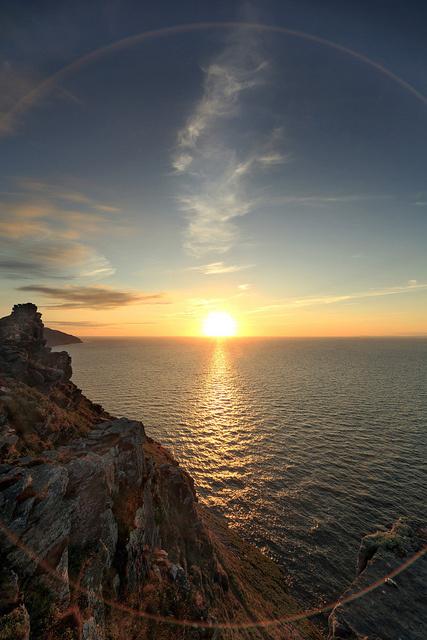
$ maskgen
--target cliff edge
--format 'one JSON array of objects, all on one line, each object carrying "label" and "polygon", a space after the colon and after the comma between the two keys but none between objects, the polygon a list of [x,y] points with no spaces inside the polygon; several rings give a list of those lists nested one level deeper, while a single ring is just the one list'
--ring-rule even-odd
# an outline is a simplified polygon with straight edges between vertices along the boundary
[{"label": "cliff edge", "polygon": [[91,403],[71,381],[71,359],[66,352],[54,353],[46,346],[41,318],[34,304],[16,305],[10,316],[0,319],[0,640],[64,640],[203,639],[320,639],[320,633],[306,620],[268,624],[267,620],[288,618],[299,609],[285,589],[281,569],[231,532],[224,522],[198,504],[193,481],[164,448],[146,436],[142,423],[108,415],[99,405]]}]

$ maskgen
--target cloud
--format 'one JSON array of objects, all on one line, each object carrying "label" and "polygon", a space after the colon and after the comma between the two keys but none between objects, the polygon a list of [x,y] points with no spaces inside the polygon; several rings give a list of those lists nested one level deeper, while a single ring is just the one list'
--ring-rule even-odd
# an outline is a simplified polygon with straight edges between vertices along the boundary
[{"label": "cloud", "polygon": [[195,308],[220,304],[224,302],[224,298],[191,298],[186,302],[192,307],[197,307]]},{"label": "cloud", "polygon": [[85,328],[86,327],[96,327],[111,326],[111,323],[101,323],[90,321],[60,321],[62,320],[57,321],[44,319],[44,324],[49,327],[53,325],[57,326],[66,327],[77,327],[77,328],[81,327]]},{"label": "cloud", "polygon": [[228,265],[223,262],[215,262],[207,264],[189,268],[188,271],[196,271],[201,273],[205,275],[214,275],[234,273],[251,268],[255,266],[254,264],[240,265]]},{"label": "cloud", "polygon": [[251,142],[248,147],[248,131],[237,140],[236,127],[230,131],[230,124],[244,113],[245,101],[258,89],[267,82],[269,63],[261,57],[254,35],[237,32],[227,46],[204,70],[203,94],[195,106],[184,127],[178,132],[176,148],[172,158],[172,165],[176,173],[186,179],[178,196],[178,201],[188,221],[185,237],[185,248],[191,254],[198,257],[211,252],[221,254],[226,252],[237,242],[239,235],[236,219],[246,215],[253,209],[258,199],[248,190],[248,178],[253,176],[256,171],[268,169],[285,161],[285,157],[278,148],[282,133],[278,127],[269,127],[268,132],[255,131],[252,124],[250,132]]},{"label": "cloud", "polygon": [[17,290],[39,294],[49,299],[50,303],[46,305],[39,305],[51,309],[111,309],[136,304],[167,304],[163,293],[145,293],[119,290],[108,287],[92,286],[88,287],[80,286],[69,286],[61,288],[53,287],[38,284],[36,285],[20,286]]},{"label": "cloud", "polygon": [[30,279],[42,277],[68,279],[80,276],[85,277],[104,277],[112,275],[115,271],[108,259],[98,253],[95,249],[80,242],[52,238],[47,240],[26,238],[20,239],[0,238],[0,251],[2,255],[0,262],[0,271],[4,276],[14,279]]},{"label": "cloud", "polygon": [[20,187],[31,194],[33,197],[38,195],[47,198],[51,201],[57,201],[80,205],[84,205],[95,210],[107,213],[117,213],[121,211],[120,208],[109,203],[98,202],[98,201],[77,190],[68,188],[65,186],[57,185],[37,180],[25,178],[19,181]]},{"label": "cloud", "polygon": [[[33,189],[33,193],[21,192],[8,194],[8,198],[0,202],[0,271],[6,278],[21,279],[46,277],[53,278],[72,278],[80,276],[87,278],[98,278],[112,275],[115,271],[108,259],[91,246],[89,238],[117,229],[116,216],[110,219],[110,212],[100,212],[101,208],[112,209],[112,213],[116,213],[116,208],[99,204],[80,193],[64,193],[61,189],[39,183],[26,181],[24,189]],[[64,201],[73,202],[77,208],[64,208]],[[40,200],[41,194],[49,200]]]},{"label": "cloud", "polygon": [[199,139],[221,119],[230,117],[236,114],[241,93],[257,86],[262,82],[262,73],[267,66],[267,62],[261,59],[249,42],[240,36],[223,51],[205,70],[204,92],[193,113],[188,119],[186,126],[179,132],[178,139],[179,147],[187,149],[194,149]]},{"label": "cloud", "polygon": [[263,313],[275,310],[279,311],[290,309],[334,304],[372,298],[410,293],[417,291],[427,290],[427,283],[419,283],[415,280],[411,280],[405,285],[400,285],[378,289],[371,289],[366,291],[347,294],[331,295],[326,295],[314,297],[310,297],[296,298],[280,301],[248,311],[249,314]]},{"label": "cloud", "polygon": [[193,160],[193,156],[188,153],[181,153],[173,158],[172,165],[176,172],[180,173],[186,171],[190,166]]},{"label": "cloud", "polygon": [[359,202],[375,200],[388,200],[393,199],[393,196],[388,195],[366,194],[348,194],[336,195],[333,194],[329,195],[305,195],[287,196],[269,197],[262,200],[263,203],[278,205],[284,204],[285,205],[292,204],[304,206],[327,206],[337,204],[346,204],[355,202]]},{"label": "cloud", "polygon": [[251,284],[247,283],[243,283],[238,285],[238,289],[242,291],[247,291],[251,288]]},{"label": "cloud", "polygon": [[63,327],[88,328],[111,327],[121,326],[126,325],[144,325],[155,324],[155,321],[131,322],[126,322],[106,323],[90,321],[62,321],[44,320],[45,325],[50,327],[52,325]]},{"label": "cloud", "polygon": [[282,164],[287,160],[286,156],[278,152],[270,152],[255,158],[256,162],[265,167],[268,167],[280,164]]},{"label": "cloud", "polygon": [[30,277],[39,277],[49,275],[45,267],[41,262],[33,261],[27,259],[23,260],[11,257],[11,258],[0,259],[0,273],[11,279],[26,279]]}]

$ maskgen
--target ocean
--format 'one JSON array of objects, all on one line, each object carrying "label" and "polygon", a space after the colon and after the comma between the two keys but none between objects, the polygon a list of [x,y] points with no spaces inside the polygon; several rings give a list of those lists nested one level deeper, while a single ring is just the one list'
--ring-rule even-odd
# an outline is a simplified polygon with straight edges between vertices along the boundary
[{"label": "ocean", "polygon": [[390,523],[398,516],[420,517],[425,514],[427,442],[427,338],[380,339],[237,339],[215,340],[200,338],[86,338],[84,343],[66,346],[73,359],[73,380],[91,400],[101,403],[110,413],[143,421],[147,434],[166,445],[194,478],[200,499],[224,515],[232,527],[285,567],[291,592],[308,607],[334,600],[354,577],[360,537]]}]

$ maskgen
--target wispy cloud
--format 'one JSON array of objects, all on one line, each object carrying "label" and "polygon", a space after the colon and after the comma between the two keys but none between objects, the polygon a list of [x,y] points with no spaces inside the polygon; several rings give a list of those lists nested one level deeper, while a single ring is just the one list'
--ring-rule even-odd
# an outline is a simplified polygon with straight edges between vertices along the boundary
[{"label": "wispy cloud", "polygon": [[257,308],[249,310],[247,314],[267,313],[273,311],[281,311],[298,308],[327,305],[379,297],[411,293],[419,291],[427,290],[427,283],[419,283],[415,280],[409,280],[407,284],[377,289],[370,289],[366,291],[335,295],[326,295],[311,297],[294,298],[285,300],[279,300],[270,304],[261,306]]},{"label": "wispy cloud", "polygon": [[61,288],[53,287],[38,284],[19,287],[18,290],[33,293],[39,294],[44,298],[48,298],[48,303],[42,306],[52,309],[111,309],[136,304],[168,304],[163,293],[145,293],[121,290],[108,287],[93,286],[89,287],[79,286],[69,286]]},{"label": "wispy cloud", "polygon": [[84,328],[88,327],[91,328],[96,327],[111,326],[111,323],[102,323],[91,321],[77,321],[49,320],[44,317],[44,322],[45,326],[56,326],[67,327]]},{"label": "wispy cloud", "polygon": [[76,189],[67,187],[63,185],[57,185],[37,180],[25,178],[19,181],[20,187],[34,196],[41,196],[49,198],[49,200],[66,202],[72,204],[83,205],[101,212],[112,213],[117,213],[121,211],[120,208],[110,203],[100,202]]},{"label": "wispy cloud", "polygon": [[3,256],[0,260],[0,272],[5,276],[12,279],[31,279],[45,277],[56,279],[70,279],[79,275],[84,277],[105,276],[114,274],[114,269],[106,258],[98,253],[95,249],[78,242],[63,242],[59,240],[51,243],[46,242],[8,241],[4,243],[0,237],[0,250]]},{"label": "wispy cloud", "polygon": [[0,237],[12,239],[31,238],[35,240],[54,237],[58,239],[76,239],[82,236],[86,237],[88,234],[101,233],[109,230],[115,225],[109,225],[103,216],[90,212],[82,212],[64,209],[47,204],[43,205],[36,205],[29,203],[17,205],[6,205],[0,202]]},{"label": "wispy cloud", "polygon": [[223,253],[229,250],[237,240],[239,234],[235,219],[250,213],[256,202],[256,197],[248,191],[247,179],[257,170],[265,170],[286,160],[278,148],[281,135],[280,129],[272,127],[268,133],[251,131],[252,144],[231,144],[236,132],[230,132],[230,123],[244,112],[245,99],[267,81],[269,64],[260,54],[253,34],[237,33],[229,44],[204,71],[203,94],[183,128],[178,134],[177,146],[172,161],[175,172],[187,179],[178,199],[188,219],[185,246],[190,253],[198,257],[210,252]]},{"label": "wispy cloud", "polygon": [[47,326],[73,327],[78,329],[81,328],[89,328],[110,327],[114,327],[126,325],[148,325],[155,324],[155,321],[129,322],[115,322],[117,323],[109,322],[109,323],[90,321],[64,321],[58,320],[54,321],[45,319],[43,323]]},{"label": "wispy cloud", "polygon": [[343,204],[348,204],[367,201],[378,200],[390,200],[394,197],[390,195],[372,194],[343,194],[337,195],[333,194],[327,195],[313,194],[315,195],[308,195],[276,196],[265,198],[261,201],[264,203],[279,205],[287,205],[292,204],[304,206],[314,206],[318,207]]},{"label": "wispy cloud", "polygon": [[91,239],[117,229],[117,208],[99,203],[79,192],[69,191],[39,182],[27,181],[20,186],[25,190],[9,194],[0,204],[0,272],[6,277],[14,279],[42,278],[71,278],[79,276],[87,278],[98,278],[112,275],[115,271],[108,259],[92,246]]},{"label": "wispy cloud", "polygon": [[249,269],[254,267],[254,264],[239,265],[228,265],[223,262],[215,262],[188,268],[187,271],[196,271],[201,273],[205,275],[216,275],[234,273]]}]

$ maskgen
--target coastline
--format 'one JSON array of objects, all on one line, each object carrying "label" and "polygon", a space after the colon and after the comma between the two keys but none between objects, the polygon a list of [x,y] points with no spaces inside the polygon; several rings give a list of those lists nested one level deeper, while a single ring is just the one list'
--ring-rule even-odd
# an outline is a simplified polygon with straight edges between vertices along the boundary
[{"label": "coastline", "polygon": [[[317,611],[304,611],[286,589],[283,570],[233,531],[212,510],[198,502],[192,478],[163,446],[147,436],[141,422],[111,416],[99,405],[91,403],[71,381],[71,358],[65,351],[55,352],[45,345],[42,322],[34,304],[15,306],[12,315],[0,320],[0,504],[1,508],[0,549],[4,561],[0,570],[0,640],[54,639],[58,640],[116,640],[137,638],[192,638],[320,640],[326,636],[307,619]],[[329,640],[380,637],[391,608],[401,607],[399,622],[391,621],[393,632],[385,637],[398,638],[410,628],[410,640],[419,640],[424,623],[420,592],[426,578],[425,529],[399,520],[391,530],[367,536],[362,542],[357,578],[336,604],[329,618]]]},{"label": "coastline", "polygon": [[98,640],[126,638],[286,638],[321,640],[322,634],[307,620],[289,622],[285,619],[299,608],[285,588],[279,567],[233,533],[218,519],[198,504],[193,481],[164,448],[146,436],[142,423],[113,417],[89,401],[71,381],[71,360],[66,352],[52,352],[44,343],[42,322],[34,304],[15,306],[12,315],[0,320],[1,345],[0,350],[0,411],[2,415],[0,485],[2,521],[0,543],[3,560],[0,578],[0,637],[4,640],[35,638]]}]

